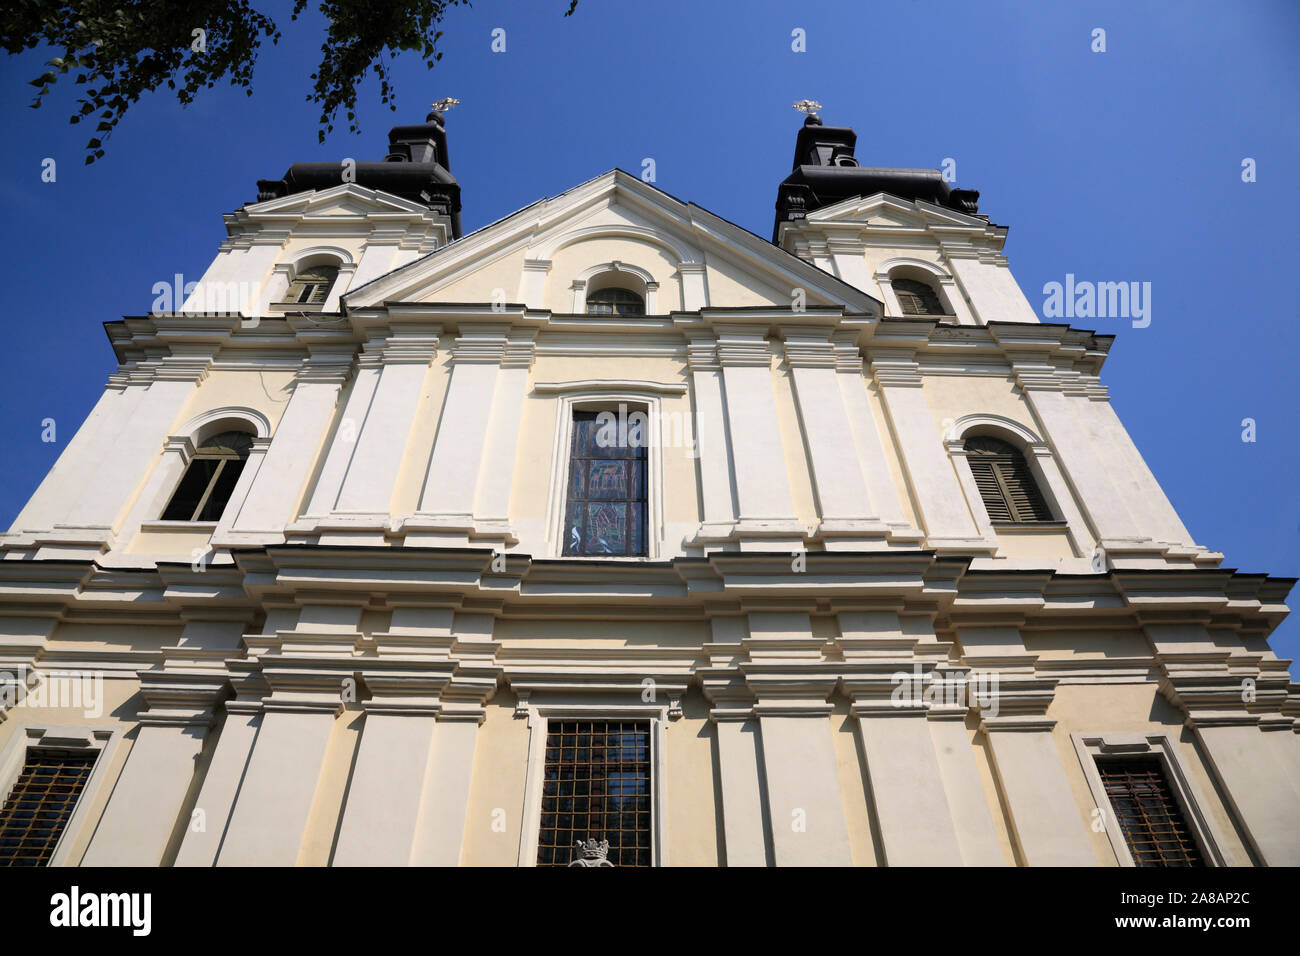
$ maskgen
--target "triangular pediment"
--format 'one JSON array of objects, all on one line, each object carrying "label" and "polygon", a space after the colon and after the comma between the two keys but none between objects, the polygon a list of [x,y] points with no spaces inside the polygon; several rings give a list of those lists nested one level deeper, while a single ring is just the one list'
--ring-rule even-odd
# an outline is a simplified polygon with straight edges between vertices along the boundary
[{"label": "triangular pediment", "polygon": [[690,299],[681,292],[688,275],[705,275],[709,308],[735,306],[789,308],[793,289],[803,289],[808,306],[841,306],[852,312],[876,314],[881,305],[867,294],[692,203],[685,203],[621,170],[613,170],[555,197],[534,203],[443,248],[345,294],[348,308],[371,308],[386,302],[487,302],[496,289],[510,302],[546,308],[537,296],[529,302],[527,271],[544,277],[552,311],[563,311],[563,293],[599,262],[623,259],[664,286],[659,312],[678,311]]},{"label": "triangular pediment", "polygon": [[804,222],[810,225],[850,222],[863,225],[924,229],[935,225],[960,227],[989,228],[987,220],[920,200],[907,200],[882,192],[864,197],[852,197],[818,209],[808,214]]},{"label": "triangular pediment", "polygon": [[244,206],[241,211],[249,219],[276,219],[289,217],[316,220],[366,219],[377,214],[394,213],[426,216],[431,213],[428,207],[397,196],[349,183],[323,190],[310,190]]}]

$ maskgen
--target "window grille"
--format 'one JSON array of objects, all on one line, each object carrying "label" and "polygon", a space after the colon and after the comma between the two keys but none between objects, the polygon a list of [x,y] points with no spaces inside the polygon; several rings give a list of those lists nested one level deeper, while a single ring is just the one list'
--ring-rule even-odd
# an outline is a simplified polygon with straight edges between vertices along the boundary
[{"label": "window grille", "polygon": [[567,866],[573,861],[577,842],[609,841],[607,860],[617,867],[649,867],[652,863],[651,733],[649,721],[631,721],[566,719],[548,721],[537,865],[542,866]]},{"label": "window grille", "polygon": [[1201,854],[1168,783],[1160,758],[1156,757],[1097,758],[1097,769],[1135,864],[1140,867],[1199,867],[1204,865]]},{"label": "window grille", "polygon": [[23,769],[0,810],[0,866],[44,866],[48,864],[90,775],[97,753],[33,748],[28,751]]}]

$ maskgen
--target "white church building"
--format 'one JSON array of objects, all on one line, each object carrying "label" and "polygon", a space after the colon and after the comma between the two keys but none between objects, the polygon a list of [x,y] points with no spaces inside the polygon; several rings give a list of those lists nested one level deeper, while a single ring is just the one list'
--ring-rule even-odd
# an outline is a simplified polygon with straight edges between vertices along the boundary
[{"label": "white church building", "polygon": [[938,171],[859,166],[853,131],[810,116],[798,132],[791,174],[779,186],[770,240],[615,169],[464,236],[441,113],[393,130],[382,162],[295,164],[225,220],[228,236],[185,304],[105,323],[117,363],[97,404],[0,542],[0,865],[1221,866],[1300,865],[1300,690],[1268,643],[1294,579],[1236,571],[1187,529],[1113,410],[1101,376],[1114,336],[1038,319],[1001,253],[1008,233]]}]

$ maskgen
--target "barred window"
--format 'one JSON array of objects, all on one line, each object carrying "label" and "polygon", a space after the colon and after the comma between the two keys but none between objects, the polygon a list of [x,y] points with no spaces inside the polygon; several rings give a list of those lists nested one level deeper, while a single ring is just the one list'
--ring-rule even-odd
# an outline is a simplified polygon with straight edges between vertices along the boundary
[{"label": "barred window", "polygon": [[600,555],[623,556],[646,556],[647,468],[648,420],[644,412],[636,411],[626,415],[608,412],[574,411],[563,549],[564,556]]},{"label": "barred window", "polygon": [[337,277],[339,271],[338,267],[321,265],[312,267],[299,271],[290,285],[285,297],[286,302],[304,304],[322,304],[328,299],[329,293]]},{"label": "barred window", "polygon": [[891,284],[899,303],[902,315],[943,315],[947,314],[934,289],[922,282],[910,279],[893,279]]},{"label": "barred window", "polygon": [[1097,768],[1136,867],[1199,867],[1204,865],[1200,850],[1173,795],[1159,757],[1097,758]]},{"label": "barred window", "polygon": [[210,438],[196,451],[162,515],[162,520],[211,522],[219,520],[234,490],[251,450],[252,436],[244,432],[228,431]]},{"label": "barred window", "polygon": [[608,841],[607,861],[614,866],[647,867],[652,863],[651,733],[649,721],[586,720],[570,719],[548,721],[537,864],[541,866],[567,866],[575,860],[577,842]]},{"label": "barred window", "polygon": [[632,315],[639,316],[645,314],[645,303],[641,296],[631,291],[619,288],[606,288],[592,293],[586,297],[587,313],[595,315]]},{"label": "barred window", "polygon": [[1022,523],[1053,520],[1053,515],[1038,487],[1023,455],[1013,446],[1003,441],[988,437],[970,437],[964,443],[968,462],[989,517],[993,521]]},{"label": "barred window", "polygon": [[97,752],[90,752],[33,748],[28,751],[23,769],[0,810],[0,866],[43,866],[48,865],[93,768]]}]

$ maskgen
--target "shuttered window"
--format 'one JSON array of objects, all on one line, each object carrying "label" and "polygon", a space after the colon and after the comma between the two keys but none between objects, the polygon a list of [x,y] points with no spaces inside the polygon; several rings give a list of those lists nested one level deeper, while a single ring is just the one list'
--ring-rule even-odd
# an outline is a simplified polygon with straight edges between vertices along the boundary
[{"label": "shuttered window", "polygon": [[1008,443],[990,437],[972,437],[964,441],[968,463],[991,521],[1018,522],[1052,521],[1053,516],[1042,495],[1022,454]]},{"label": "shuttered window", "polygon": [[0,866],[43,866],[48,865],[93,768],[97,753],[46,749],[30,749],[27,754],[23,769],[0,809]]},{"label": "shuttered window", "polygon": [[331,266],[315,266],[297,273],[286,294],[286,301],[301,304],[324,304],[338,275],[338,268]]},{"label": "shuttered window", "polygon": [[923,282],[907,279],[899,279],[890,281],[898,301],[903,315],[946,315],[945,311],[935,291]]},{"label": "shuttered window", "polygon": [[1136,867],[1199,867],[1204,865],[1203,859],[1168,783],[1160,758],[1156,757],[1097,758],[1097,768]]},{"label": "shuttered window", "polygon": [[162,515],[162,520],[214,522],[219,520],[232,494],[246,462],[251,446],[252,436],[242,432],[230,431],[215,436],[202,445],[188,464],[185,472]]}]

